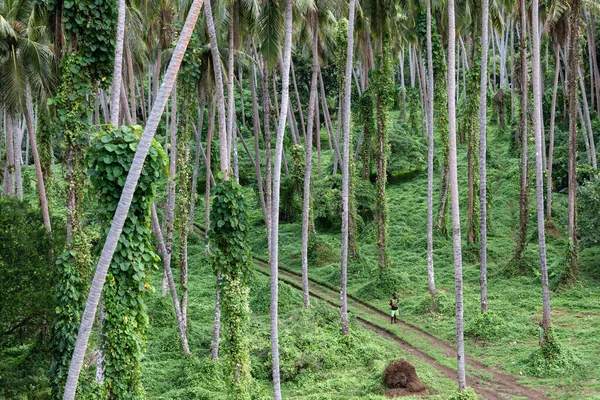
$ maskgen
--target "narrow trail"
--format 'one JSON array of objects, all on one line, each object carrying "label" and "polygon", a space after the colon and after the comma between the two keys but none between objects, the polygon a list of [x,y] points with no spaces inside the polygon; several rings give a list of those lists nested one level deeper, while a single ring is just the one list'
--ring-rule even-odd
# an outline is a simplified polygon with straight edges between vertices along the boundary
[{"label": "narrow trail", "polygon": [[[466,355],[465,360],[467,367],[467,384],[486,399],[496,400],[509,399],[514,397],[538,400],[546,399],[542,391],[519,384],[514,376],[499,372]],[[349,310],[353,312],[360,324],[382,336],[398,343],[403,350],[431,365],[452,381],[457,379],[457,371],[441,363],[425,351],[410,344],[391,330],[383,327],[390,324],[388,314],[373,306],[353,296],[348,295],[348,302]],[[396,326],[407,333],[411,333],[425,340],[424,346],[432,352],[442,353],[449,358],[456,360],[456,351],[451,345],[439,339],[425,331],[413,325],[398,319]],[[339,307],[339,289],[309,278],[311,284],[309,289],[311,296],[326,302],[335,307]],[[302,275],[295,272],[279,266],[279,280],[298,290],[302,291]],[[256,271],[266,276],[270,276],[270,267],[266,260],[253,256]],[[204,228],[195,223],[195,227],[205,236]],[[378,323],[366,319],[358,314],[366,314]]]}]

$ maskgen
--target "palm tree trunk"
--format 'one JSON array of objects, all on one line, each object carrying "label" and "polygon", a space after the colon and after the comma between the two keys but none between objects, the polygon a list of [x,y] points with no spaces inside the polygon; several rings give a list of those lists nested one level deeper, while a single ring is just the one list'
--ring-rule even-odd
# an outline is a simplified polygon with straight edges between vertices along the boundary
[{"label": "palm tree trunk", "polygon": [[132,122],[134,125],[137,124],[137,108],[136,93],[135,76],[133,66],[133,61],[130,47],[129,40],[125,40],[124,46],[126,58],[127,72],[129,84],[131,111]]},{"label": "palm tree trunk", "polygon": [[25,119],[26,121],[30,146],[33,157],[38,187],[38,191],[40,202],[40,208],[42,212],[42,216],[44,223],[47,232],[51,232],[51,225],[49,213],[49,209],[43,173],[39,154],[38,150],[36,134],[33,121],[32,114],[33,109],[32,104],[31,93],[29,85],[26,86],[26,98]]},{"label": "palm tree trunk", "polygon": [[[550,318],[550,295],[548,285],[548,275],[546,259],[546,246],[544,216],[544,199],[543,174],[544,168],[542,156],[542,148],[544,144],[542,141],[542,128],[541,124],[542,112],[541,72],[540,61],[540,36],[538,35],[539,25],[538,13],[539,9],[539,0],[533,0],[531,10],[532,32],[534,33],[532,37],[533,57],[532,61],[533,107],[532,122],[535,140],[536,158],[536,194],[537,216],[538,233],[540,260],[540,268],[542,284],[543,302],[543,327],[546,332],[550,327],[551,323]],[[572,69],[572,74],[576,80],[575,69]],[[578,7],[571,11],[578,12]],[[577,18],[574,22],[578,22]]]},{"label": "palm tree trunk", "polygon": [[272,183],[272,164],[271,145],[270,122],[270,115],[271,111],[269,93],[269,84],[267,63],[263,59],[262,90],[263,118],[265,149],[265,179],[266,195],[267,217],[266,226],[268,242],[269,258],[271,258],[271,228],[272,206],[272,192],[273,188]]},{"label": "palm tree trunk", "polygon": [[[201,101],[199,112],[199,121],[197,129],[195,131],[195,137],[196,143],[194,165],[190,198],[190,212],[189,231],[193,233],[195,217],[195,205],[197,190],[197,182],[199,170],[199,161],[201,154],[202,145],[201,140],[201,136],[203,128],[204,112],[206,104],[205,88],[202,85],[200,97]],[[209,171],[208,165],[205,159],[205,164],[207,168],[207,171]]]},{"label": "palm tree trunk", "polygon": [[6,109],[4,110],[5,130],[5,138],[6,160],[6,169],[5,178],[6,186],[4,186],[3,195],[6,196],[15,196],[15,182],[14,178],[15,162],[13,123],[12,118]]},{"label": "palm tree trunk", "polygon": [[256,174],[262,213],[265,224],[268,222],[268,211],[265,198],[260,156],[259,139],[261,133],[256,85],[255,78],[255,67],[253,64],[253,69],[250,74],[250,83],[252,106],[254,137],[255,167],[255,172]]},{"label": "palm tree trunk", "polygon": [[319,94],[317,90],[315,101],[315,120],[316,118],[315,125],[316,136],[317,148],[317,164],[318,180],[322,179],[322,173],[321,150],[321,130],[320,113],[318,103],[319,105]]},{"label": "palm tree trunk", "polygon": [[[165,213],[166,227],[166,237],[165,241],[169,262],[169,266],[171,266],[173,237],[174,225],[175,215],[174,217],[175,201],[175,179],[177,171],[177,128],[176,87],[177,83],[175,83],[172,90],[171,97],[171,103],[170,138],[169,148],[168,152],[169,156],[169,169],[167,183],[167,200]],[[163,279],[163,296],[165,296],[167,287],[166,283],[167,277],[165,272]]]},{"label": "palm tree trunk", "polygon": [[350,151],[350,121],[351,87],[354,41],[355,0],[350,0],[349,9],[346,65],[344,85],[344,97],[341,112],[343,119],[343,150],[342,173],[342,234],[341,257],[341,281],[340,285],[341,291],[340,295],[341,299],[341,320],[342,334],[346,336],[349,332],[347,297],[347,277],[348,255],[349,218],[350,208],[349,197],[350,199],[350,171],[349,167],[351,154]]},{"label": "palm tree trunk", "polygon": [[79,377],[89,338],[94,322],[99,300],[109,267],[126,219],[141,172],[146,157],[169,95],[173,86],[186,49],[190,39],[202,5],[203,0],[194,0],[189,10],[188,15],[173,53],[160,90],[138,146],[130,169],[104,245],[95,272],[87,299],[68,374],[63,400],[74,400]]},{"label": "palm tree trunk", "polygon": [[520,117],[521,143],[521,170],[520,193],[519,205],[520,209],[519,230],[516,242],[514,260],[520,260],[526,245],[527,226],[529,217],[528,206],[528,118],[527,114],[528,104],[528,89],[527,60],[526,55],[527,49],[526,38],[527,33],[526,26],[527,22],[526,11],[524,0],[520,0],[520,11],[521,15],[519,40],[520,44],[521,80],[520,84],[521,96],[521,113]]},{"label": "palm tree trunk", "polygon": [[307,130],[305,124],[305,123],[302,106],[297,86],[294,68],[293,62],[292,61],[291,68],[292,78],[296,97],[296,101],[298,105],[298,110],[300,118],[301,127],[305,141],[306,139]]},{"label": "palm tree trunk", "polygon": [[[598,170],[597,161],[597,157],[596,153],[594,137],[592,129],[592,124],[590,114],[590,107],[588,107],[587,95],[584,83],[584,77],[581,70],[581,66],[578,66],[579,82],[581,91],[581,95],[583,104],[583,111],[587,128],[588,137],[589,137],[591,160],[592,166],[594,170]],[[593,109],[593,105],[591,108]]]},{"label": "palm tree trunk", "polygon": [[271,229],[270,286],[271,292],[270,313],[271,343],[272,373],[274,389],[274,400],[281,400],[279,361],[278,324],[278,244],[279,222],[280,187],[281,172],[283,152],[283,142],[289,102],[289,82],[292,40],[292,0],[286,0],[285,17],[285,37],[283,47],[282,89],[280,117],[277,131],[276,148],[274,164],[273,191]]},{"label": "palm tree trunk", "polygon": [[116,127],[119,125],[119,118],[120,102],[122,78],[123,51],[125,24],[126,4],[125,0],[118,0],[117,4],[118,8],[118,15],[116,39],[115,50],[115,54],[112,85],[110,100],[110,124]]},{"label": "palm tree trunk", "polygon": [[[480,295],[481,309],[482,313],[486,312],[488,308],[487,299],[487,186],[487,163],[486,159],[487,153],[487,92],[488,58],[488,46],[489,0],[482,0],[481,52],[480,96],[479,113],[480,145],[479,161],[480,195]],[[501,63],[501,85],[503,80],[503,68]]]},{"label": "palm tree trunk", "polygon": [[448,120],[449,128],[449,176],[451,197],[454,258],[455,280],[456,314],[456,329],[458,372],[458,385],[460,392],[466,388],[465,363],[464,338],[463,297],[462,262],[461,240],[459,208],[459,195],[458,190],[457,167],[456,124],[456,113],[455,94],[456,88],[455,79],[455,37],[456,33],[455,22],[454,0],[448,0],[448,7],[448,112],[449,116]]},{"label": "palm tree trunk", "polygon": [[312,42],[312,71],[308,115],[308,128],[305,134],[305,144],[306,148],[303,202],[302,227],[302,247],[301,251],[302,263],[302,271],[303,293],[304,307],[310,307],[309,285],[308,278],[308,249],[309,235],[310,215],[310,193],[312,162],[313,134],[313,128],[317,103],[318,67],[319,67],[318,52],[319,37],[318,30],[318,16],[316,12],[311,13],[313,41]]},{"label": "palm tree trunk", "polygon": [[22,168],[22,141],[24,133],[23,128],[21,123],[17,125],[13,124],[14,144],[14,149],[15,173],[15,180],[16,186],[17,198],[21,200],[23,199],[23,191]]},{"label": "palm tree trunk", "polygon": [[577,77],[578,59],[577,55],[578,51],[579,18],[579,0],[573,0],[571,3],[571,13],[569,21],[568,62],[569,134],[569,150],[568,173],[568,235],[569,241],[568,256],[569,270],[573,275],[577,265],[576,259],[577,255],[576,248],[577,241],[576,232],[576,197],[577,183],[576,179],[577,127],[576,113],[578,100]]},{"label": "palm tree trunk", "polygon": [[190,352],[187,340],[186,329],[186,323],[181,309],[173,276],[172,271],[170,266],[171,262],[171,256],[167,251],[165,246],[161,229],[156,210],[155,204],[153,202],[151,210],[151,224],[157,239],[159,250],[163,260],[163,265],[175,311],[176,316],[178,323],[179,335],[184,355],[189,355]]},{"label": "palm tree trunk", "polygon": [[211,5],[208,1],[204,3],[204,11],[210,43],[215,80],[216,104],[218,112],[219,148],[221,170],[225,172],[225,179],[228,179],[231,173],[230,164],[229,139],[227,129],[227,119],[225,113],[225,109],[224,88],[221,67],[221,63],[212,13]]},{"label": "palm tree trunk", "polygon": [[434,83],[433,58],[432,51],[431,0],[427,0],[427,29],[426,33],[427,47],[427,68],[428,72],[427,77],[427,118],[428,156],[427,210],[427,254],[428,276],[428,288],[432,298],[435,298],[436,292],[434,274],[433,249],[433,197],[434,159],[434,132],[433,127],[434,111],[433,107]]},{"label": "palm tree trunk", "polygon": [[[227,119],[227,143],[229,147],[228,150],[231,157],[233,149],[234,124],[235,112],[234,83],[234,26],[235,22],[234,9],[234,3],[232,2],[229,7],[230,20],[228,30],[228,66],[227,97],[228,101],[227,110],[228,114]],[[234,162],[237,163],[237,158],[234,158]],[[235,153],[236,157],[237,153]]]},{"label": "palm tree trunk", "polygon": [[560,53],[557,45],[555,49],[555,55],[556,63],[552,99],[550,120],[549,143],[549,147],[547,163],[547,174],[546,219],[547,221],[551,221],[552,217],[552,195],[553,191],[552,188],[553,184],[552,179],[553,157],[554,151],[554,142],[556,106],[559,77],[560,67]]}]

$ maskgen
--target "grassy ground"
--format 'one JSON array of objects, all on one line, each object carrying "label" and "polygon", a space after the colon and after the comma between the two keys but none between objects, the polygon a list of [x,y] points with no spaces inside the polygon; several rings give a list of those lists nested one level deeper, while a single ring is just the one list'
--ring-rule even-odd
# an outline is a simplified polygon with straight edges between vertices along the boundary
[{"label": "grassy ground", "polygon": [[[597,357],[600,339],[596,333],[600,327],[600,286],[592,271],[600,259],[600,248],[584,249],[579,258],[583,272],[578,283],[552,292],[552,315],[557,334],[565,347],[573,351],[578,360],[577,369],[572,373],[551,378],[528,377],[527,360],[537,346],[537,324],[541,319],[542,310],[534,192],[530,194],[530,218],[526,256],[528,272],[526,276],[508,277],[504,272],[514,253],[514,241],[518,225],[518,196],[519,158],[508,150],[508,136],[491,128],[489,137],[488,176],[489,226],[488,245],[488,307],[503,320],[498,337],[488,341],[467,338],[467,353],[493,367],[498,367],[515,376],[524,384],[545,388],[548,397],[558,399],[581,399],[600,398],[600,361]],[[439,313],[423,313],[429,299],[427,288],[426,229],[426,171],[408,181],[389,185],[386,192],[389,206],[389,254],[392,264],[392,279],[401,299],[401,318],[451,343],[455,341],[453,249],[451,237],[434,235],[434,258],[437,288],[442,306]],[[377,266],[376,227],[371,221],[359,237],[362,260],[349,277],[349,292],[386,310],[389,294],[373,296],[373,284]],[[566,196],[554,193],[555,228],[548,232],[548,264],[551,284],[556,280],[564,266],[563,252],[568,246],[562,229],[566,224]],[[467,329],[472,327],[479,312],[479,261],[474,248],[463,241],[465,316]],[[299,222],[281,226],[280,244],[281,260],[289,268],[300,271],[300,249],[298,245],[301,229]],[[466,232],[467,179],[465,149],[459,148],[459,179],[463,240]],[[335,285],[339,285],[339,261],[334,259],[327,265],[311,269],[310,275],[315,279]],[[317,233],[338,255],[340,235],[337,231]],[[265,241],[257,238],[253,244],[256,252],[266,254]],[[437,178],[434,186],[436,193],[439,184]]]}]

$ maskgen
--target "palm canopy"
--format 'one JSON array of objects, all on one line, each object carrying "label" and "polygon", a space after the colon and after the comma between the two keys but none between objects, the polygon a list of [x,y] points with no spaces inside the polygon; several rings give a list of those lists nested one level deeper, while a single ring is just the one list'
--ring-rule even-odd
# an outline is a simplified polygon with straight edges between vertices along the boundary
[{"label": "palm canopy", "polygon": [[7,109],[14,113],[24,109],[26,89],[29,85],[34,96],[43,99],[52,91],[55,85],[55,77],[53,73],[54,56],[46,39],[49,36],[44,22],[45,14],[42,8],[37,6],[36,0],[2,0],[0,4],[0,89],[1,100]]}]

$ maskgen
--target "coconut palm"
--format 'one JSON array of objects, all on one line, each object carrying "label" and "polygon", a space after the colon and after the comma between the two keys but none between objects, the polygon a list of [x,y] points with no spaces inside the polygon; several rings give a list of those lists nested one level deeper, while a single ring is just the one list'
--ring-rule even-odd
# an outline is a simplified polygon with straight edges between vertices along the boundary
[{"label": "coconut palm", "polygon": [[[43,221],[47,231],[51,231],[50,219],[44,179],[38,149],[33,115],[32,96],[43,101],[52,90],[55,83],[53,72],[54,57],[47,39],[48,35],[45,23],[45,15],[34,0],[15,0],[0,3],[0,88],[0,95],[3,107],[8,113],[7,124],[11,129],[13,119],[10,115],[24,115],[34,162]],[[6,130],[7,158],[9,167],[14,164],[14,156],[11,163],[9,156],[13,156],[12,148],[7,144],[12,143],[12,135]],[[20,147],[16,156],[20,158]],[[9,190],[13,184],[8,184]]]}]

